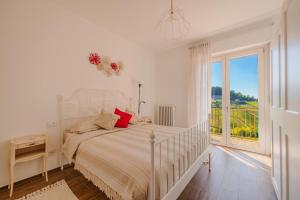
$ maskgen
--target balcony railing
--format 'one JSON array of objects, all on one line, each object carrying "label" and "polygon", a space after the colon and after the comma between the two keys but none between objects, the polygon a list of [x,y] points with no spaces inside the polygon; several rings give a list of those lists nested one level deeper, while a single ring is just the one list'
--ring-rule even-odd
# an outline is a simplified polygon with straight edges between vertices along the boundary
[{"label": "balcony railing", "polygon": [[[230,108],[230,131],[231,137],[250,140],[258,140],[259,135],[258,134],[258,108],[259,107],[246,104],[244,105],[235,105],[233,104]],[[222,107],[213,103],[211,108],[210,129],[211,134],[216,135],[222,135],[223,131],[222,126],[223,118]]]}]

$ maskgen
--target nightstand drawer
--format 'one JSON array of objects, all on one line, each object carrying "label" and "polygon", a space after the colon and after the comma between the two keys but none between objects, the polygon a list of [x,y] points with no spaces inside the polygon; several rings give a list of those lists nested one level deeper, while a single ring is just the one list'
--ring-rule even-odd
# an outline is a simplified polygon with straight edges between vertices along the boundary
[{"label": "nightstand drawer", "polygon": [[17,149],[26,148],[39,145],[42,144],[46,143],[45,142],[45,140],[40,140],[38,141],[32,141],[27,143],[17,144],[16,144],[15,148]]}]

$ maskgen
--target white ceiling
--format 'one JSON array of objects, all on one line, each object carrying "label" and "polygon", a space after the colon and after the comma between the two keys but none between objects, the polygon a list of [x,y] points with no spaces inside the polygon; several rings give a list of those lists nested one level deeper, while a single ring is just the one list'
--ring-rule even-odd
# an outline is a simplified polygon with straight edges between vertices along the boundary
[{"label": "white ceiling", "polygon": [[191,24],[192,27],[189,34],[184,38],[178,40],[166,41],[156,29],[156,26],[161,16],[170,7],[170,0],[52,0],[65,8],[98,25],[105,27],[112,32],[143,45],[157,50],[170,48],[195,41],[207,36],[226,30],[232,29],[272,17],[276,13],[278,12],[283,0],[175,0],[175,5],[183,10],[187,19]]}]

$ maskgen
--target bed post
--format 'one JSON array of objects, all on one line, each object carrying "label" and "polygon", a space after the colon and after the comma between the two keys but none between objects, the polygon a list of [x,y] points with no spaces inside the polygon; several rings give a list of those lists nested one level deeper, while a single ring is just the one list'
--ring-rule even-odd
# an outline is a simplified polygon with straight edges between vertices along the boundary
[{"label": "bed post", "polygon": [[150,200],[155,200],[155,159],[154,155],[155,151],[154,152],[155,142],[155,137],[154,132],[152,129],[150,136],[149,135],[150,139],[150,146],[151,160],[150,171],[151,169],[150,178],[150,185],[149,189],[150,193]]},{"label": "bed post", "polygon": [[61,95],[57,95],[57,102],[58,124],[57,122],[58,126],[58,133],[60,138],[59,157],[59,161],[61,170],[63,170],[63,154],[62,150],[63,142],[63,138],[62,121],[62,107],[63,97]]}]

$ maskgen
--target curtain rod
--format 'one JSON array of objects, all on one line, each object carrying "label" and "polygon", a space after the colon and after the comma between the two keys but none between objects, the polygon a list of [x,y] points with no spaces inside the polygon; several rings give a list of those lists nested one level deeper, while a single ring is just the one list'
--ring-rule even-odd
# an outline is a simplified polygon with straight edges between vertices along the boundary
[{"label": "curtain rod", "polygon": [[192,46],[191,46],[187,49],[192,49],[196,47],[200,47],[207,46],[209,45],[210,41],[203,41],[198,43],[197,43]]}]

